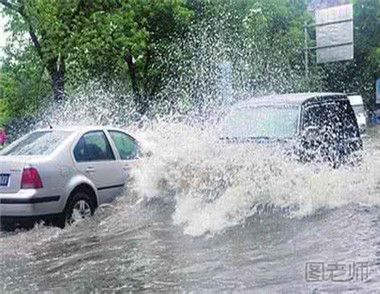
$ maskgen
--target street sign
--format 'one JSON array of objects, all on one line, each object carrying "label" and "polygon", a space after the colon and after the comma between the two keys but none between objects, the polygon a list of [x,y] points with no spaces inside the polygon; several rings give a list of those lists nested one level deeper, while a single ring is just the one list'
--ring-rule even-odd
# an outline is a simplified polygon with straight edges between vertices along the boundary
[{"label": "street sign", "polygon": [[220,77],[219,84],[221,95],[225,104],[228,104],[232,102],[233,97],[232,92],[233,94],[233,68],[231,62],[222,62],[220,65]]},{"label": "street sign", "polygon": [[376,85],[376,104],[380,104],[380,77],[378,80],[377,78]]},{"label": "street sign", "polygon": [[347,4],[328,8],[316,10],[316,38],[317,44],[316,48],[317,58],[317,63],[322,63],[347,60],[351,60],[354,56],[353,41],[353,4]]}]

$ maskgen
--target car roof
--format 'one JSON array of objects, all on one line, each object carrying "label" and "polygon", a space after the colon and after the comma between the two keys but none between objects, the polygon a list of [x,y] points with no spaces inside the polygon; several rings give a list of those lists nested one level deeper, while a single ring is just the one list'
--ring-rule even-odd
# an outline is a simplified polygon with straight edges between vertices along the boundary
[{"label": "car roof", "polygon": [[352,106],[364,105],[362,104],[364,104],[363,99],[361,95],[349,95],[348,98]]},{"label": "car roof", "polygon": [[63,131],[67,131],[72,132],[81,133],[98,130],[114,130],[130,133],[125,130],[120,128],[119,128],[108,126],[57,126],[59,127],[46,128],[42,128],[35,131],[39,131]]},{"label": "car roof", "polygon": [[287,105],[294,105],[298,106],[309,100],[321,101],[326,100],[347,98],[346,94],[338,93],[291,93],[289,94],[275,94],[255,97],[236,103],[234,106],[238,108],[251,107],[264,106]]}]

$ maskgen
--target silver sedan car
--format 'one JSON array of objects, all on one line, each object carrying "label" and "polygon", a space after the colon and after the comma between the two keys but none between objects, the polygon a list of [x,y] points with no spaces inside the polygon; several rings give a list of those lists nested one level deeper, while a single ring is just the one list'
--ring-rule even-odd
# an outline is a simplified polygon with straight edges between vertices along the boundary
[{"label": "silver sedan car", "polygon": [[126,132],[120,129],[104,127],[79,127],[77,128],[65,128],[43,129],[32,132],[19,139],[0,152],[0,215],[2,223],[20,223],[26,221],[30,223],[40,220],[52,221],[62,227],[67,222],[71,222],[91,216],[99,205],[110,202],[123,191],[130,169],[140,154],[140,148],[138,142]]}]

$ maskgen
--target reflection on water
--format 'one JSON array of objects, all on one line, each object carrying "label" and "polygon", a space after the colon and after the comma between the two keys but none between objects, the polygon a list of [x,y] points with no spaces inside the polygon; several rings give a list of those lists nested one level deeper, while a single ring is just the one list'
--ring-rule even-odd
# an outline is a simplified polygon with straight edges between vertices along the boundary
[{"label": "reflection on water", "polygon": [[[141,140],[149,143],[154,155],[140,162],[133,173],[134,178],[124,196],[110,206],[101,208],[93,219],[65,229],[38,226],[32,230],[12,233],[2,232],[0,238],[0,292],[35,292],[39,291],[70,292],[147,290],[152,291],[252,290],[265,292],[342,291],[375,291],[380,288],[379,259],[380,250],[379,217],[379,177],[376,173],[380,158],[380,130],[370,130],[366,145],[367,153],[363,165],[354,169],[336,171],[328,169],[300,166],[273,155],[264,157],[267,151],[248,146],[217,145],[206,131],[161,125],[138,134]],[[319,262],[327,265],[366,262],[369,272],[366,282],[356,278],[346,282],[333,282],[327,275],[324,281],[306,282],[305,269],[307,262]]]}]

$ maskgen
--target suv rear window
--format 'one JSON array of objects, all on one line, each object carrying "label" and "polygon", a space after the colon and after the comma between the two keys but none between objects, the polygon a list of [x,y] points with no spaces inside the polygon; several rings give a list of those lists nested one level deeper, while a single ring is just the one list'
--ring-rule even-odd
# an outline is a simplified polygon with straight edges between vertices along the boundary
[{"label": "suv rear window", "polygon": [[313,104],[305,107],[303,118],[303,128],[305,129],[312,128],[318,131],[318,133],[324,134],[339,139],[351,138],[360,136],[356,121],[355,115],[351,106],[348,101],[343,100],[341,101],[333,101],[320,104]]},{"label": "suv rear window", "polygon": [[30,133],[26,135],[3,150],[0,155],[11,156],[27,156],[44,155],[48,155],[52,153],[72,132],[66,131],[61,131],[53,130],[51,131],[39,131]]}]

